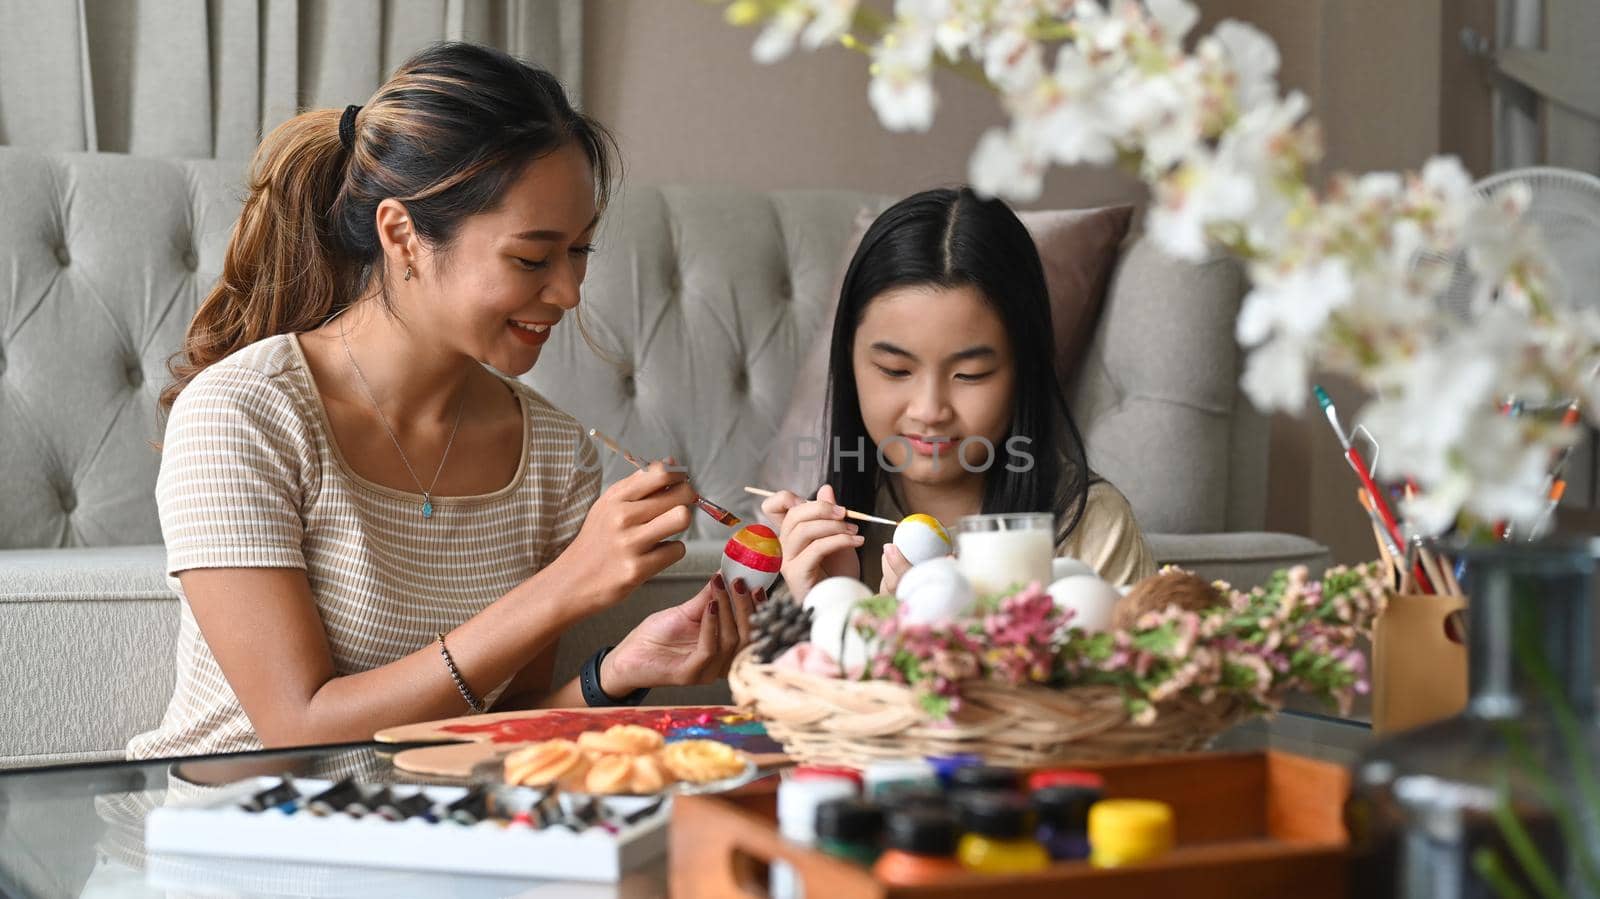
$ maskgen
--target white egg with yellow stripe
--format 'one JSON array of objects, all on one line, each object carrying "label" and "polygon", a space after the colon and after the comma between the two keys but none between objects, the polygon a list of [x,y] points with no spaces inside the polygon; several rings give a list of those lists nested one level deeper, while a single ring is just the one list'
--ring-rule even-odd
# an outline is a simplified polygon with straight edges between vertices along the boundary
[{"label": "white egg with yellow stripe", "polygon": [[948,533],[941,523],[933,516],[917,513],[904,517],[896,528],[892,542],[913,566],[940,557],[950,555],[952,551],[952,542]]}]

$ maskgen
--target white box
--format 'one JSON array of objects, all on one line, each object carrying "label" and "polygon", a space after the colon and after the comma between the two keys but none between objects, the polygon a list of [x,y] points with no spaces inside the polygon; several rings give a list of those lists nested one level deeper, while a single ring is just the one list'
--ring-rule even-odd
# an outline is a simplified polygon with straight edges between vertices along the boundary
[{"label": "white box", "polygon": [[[374,815],[357,818],[343,814],[320,816],[301,810],[289,815],[275,809],[251,813],[240,804],[281,781],[277,777],[261,777],[235,783],[197,800],[154,809],[146,821],[145,846],[150,853],[306,862],[335,865],[606,882],[617,882],[624,873],[662,857],[666,852],[670,799],[649,817],[612,833],[596,825],[578,833],[559,826],[537,829],[505,827],[490,822],[466,826],[450,821],[431,823],[417,817],[396,823]],[[390,785],[389,790],[402,797],[418,791],[446,804],[466,794],[462,787]],[[601,801],[621,814],[641,809],[655,800],[647,798],[617,797]],[[296,787],[307,796],[333,785],[325,780],[295,779]]]}]

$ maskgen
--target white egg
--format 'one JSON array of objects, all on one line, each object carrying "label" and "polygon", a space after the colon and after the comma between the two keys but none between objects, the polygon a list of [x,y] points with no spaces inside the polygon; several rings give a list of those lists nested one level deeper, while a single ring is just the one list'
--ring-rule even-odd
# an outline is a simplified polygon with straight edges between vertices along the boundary
[{"label": "white egg", "polygon": [[1095,576],[1074,575],[1057,581],[1051,584],[1047,590],[1057,608],[1073,612],[1066,625],[1092,634],[1111,630],[1113,609],[1120,595],[1115,587]]},{"label": "white egg", "polygon": [[969,612],[976,602],[976,595],[972,586],[959,570],[955,560],[941,557],[929,560],[911,568],[900,580],[896,592],[904,610],[904,620],[909,623],[932,624],[946,621]]},{"label": "white egg", "polygon": [[914,514],[904,517],[896,528],[892,542],[913,566],[952,553],[952,547],[948,533],[934,517],[923,514]]},{"label": "white egg", "polygon": [[1084,575],[1098,577],[1098,573],[1094,568],[1079,560],[1071,557],[1057,557],[1052,560],[1051,575],[1053,581],[1059,581],[1068,577]]},{"label": "white egg", "polygon": [[825,579],[814,585],[804,598],[802,606],[814,609],[814,615],[820,615],[838,606],[852,606],[859,601],[874,595],[874,591],[864,583],[854,578],[839,576]]},{"label": "white egg", "polygon": [[814,610],[810,641],[833,656],[851,677],[857,674],[866,664],[870,655],[870,645],[847,624],[858,602],[873,595],[873,591],[860,581],[850,577],[832,577],[813,586],[802,604]]},{"label": "white egg", "polygon": [[745,581],[747,592],[753,593],[756,589],[769,590],[779,575],[778,571],[761,571],[739,562],[725,554],[721,560],[720,571],[731,594],[734,579],[741,578]]}]

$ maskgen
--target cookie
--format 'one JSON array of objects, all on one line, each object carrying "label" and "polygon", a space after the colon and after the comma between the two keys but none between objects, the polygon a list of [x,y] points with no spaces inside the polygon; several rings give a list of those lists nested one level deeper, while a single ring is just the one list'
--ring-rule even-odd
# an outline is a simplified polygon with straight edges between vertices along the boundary
[{"label": "cookie", "polygon": [[666,769],[657,754],[648,754],[634,757],[632,766],[630,782],[630,792],[637,795],[653,794],[659,792],[676,779]]},{"label": "cookie", "polygon": [[584,781],[583,789],[590,793],[607,795],[630,792],[634,761],[634,756],[610,754],[593,756]]},{"label": "cookie", "polygon": [[698,783],[704,783],[733,777],[743,772],[747,765],[746,756],[724,744],[710,740],[690,739],[667,744],[660,752],[662,765],[677,779]]},{"label": "cookie", "polygon": [[508,754],[503,762],[506,783],[533,786],[545,786],[559,781],[569,782],[585,773],[589,766],[588,760],[575,742],[563,739],[556,739],[533,744]]},{"label": "cookie", "polygon": [[637,755],[653,752],[660,748],[664,741],[660,733],[650,728],[638,725],[622,724],[613,726],[603,731],[587,731],[578,736],[578,745],[587,752],[608,754]]}]

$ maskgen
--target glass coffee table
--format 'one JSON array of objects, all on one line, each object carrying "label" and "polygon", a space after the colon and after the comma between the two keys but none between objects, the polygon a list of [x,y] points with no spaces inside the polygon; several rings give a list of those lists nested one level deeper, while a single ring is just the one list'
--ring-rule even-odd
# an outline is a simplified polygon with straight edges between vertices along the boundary
[{"label": "glass coffee table", "polygon": [[185,759],[91,764],[0,771],[0,896],[19,899],[67,897],[276,896],[313,897],[459,897],[465,899],[500,897],[625,897],[631,899],[666,895],[667,872],[664,858],[631,873],[618,883],[584,883],[262,861],[170,856],[144,852],[144,815],[172,798],[193,794],[199,785],[220,785],[251,777],[280,775],[332,779],[353,775],[366,782],[421,782],[388,761],[399,746],[361,743]]},{"label": "glass coffee table", "polygon": [[[667,862],[661,859],[613,884],[530,880],[264,861],[163,856],[144,852],[144,816],[153,808],[197,790],[196,785],[220,785],[251,777],[283,775],[335,779],[351,774],[367,782],[415,783],[418,779],[394,768],[389,759],[400,747],[374,742],[183,759],[92,764],[0,771],[0,897],[41,897],[291,896],[298,897],[552,897],[654,897],[667,895]],[[1250,721],[1220,736],[1214,748],[1223,751],[1275,749],[1350,764],[1370,741],[1370,730],[1359,721],[1286,710],[1274,719]]]}]

